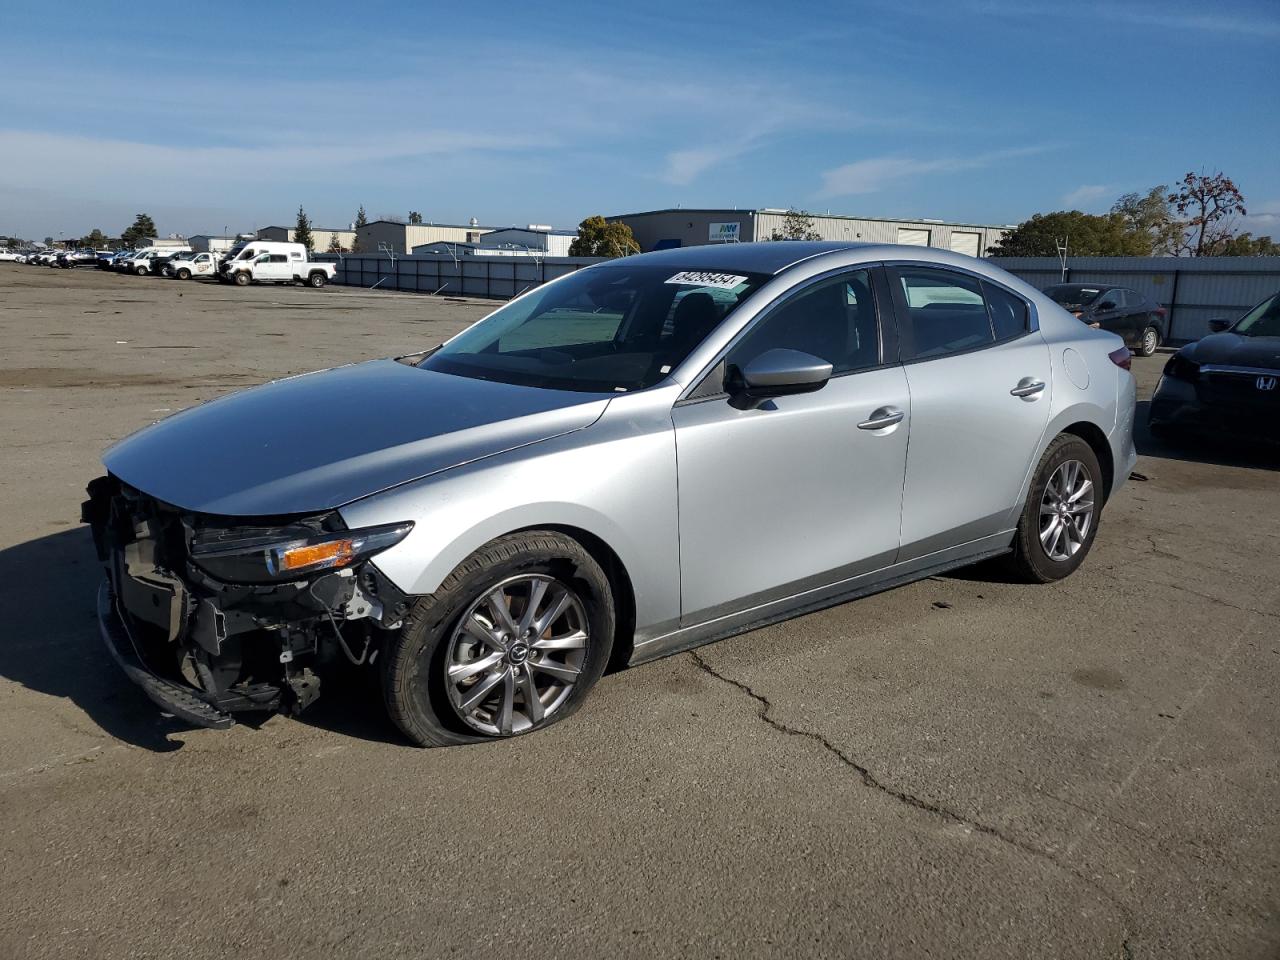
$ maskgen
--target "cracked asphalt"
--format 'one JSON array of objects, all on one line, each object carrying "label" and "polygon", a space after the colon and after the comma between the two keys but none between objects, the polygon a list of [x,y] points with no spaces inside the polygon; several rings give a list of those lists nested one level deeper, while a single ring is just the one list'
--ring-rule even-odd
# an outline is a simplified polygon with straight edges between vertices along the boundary
[{"label": "cracked asphalt", "polygon": [[[581,956],[652,957],[1277,957],[1280,953],[1280,460],[1238,448],[1161,446],[1141,434],[1139,474],[1106,508],[1093,554],[1072,579],[1046,588],[1002,583],[980,568],[911,585],[606,677],[576,717],[534,737],[486,746],[422,752],[404,744],[360,681],[327,692],[313,713],[212,732],[166,722],[114,667],[97,639],[92,597],[99,575],[77,508],[104,445],[167,413],[267,378],[426,347],[488,311],[489,304],[339,289],[233,288],[0,264],[0,603],[0,958]],[[1164,358],[1134,361],[1142,397],[1149,396]]]}]

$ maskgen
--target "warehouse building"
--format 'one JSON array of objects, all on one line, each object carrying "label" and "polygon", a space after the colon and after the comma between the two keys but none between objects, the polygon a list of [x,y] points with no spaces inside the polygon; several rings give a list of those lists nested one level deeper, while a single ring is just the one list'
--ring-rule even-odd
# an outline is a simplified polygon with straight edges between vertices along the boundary
[{"label": "warehouse building", "polygon": [[[356,237],[356,231],[344,228],[327,228],[311,227],[312,249],[318,252],[324,252],[330,249],[333,237],[337,236],[339,245],[344,252],[351,250]],[[256,231],[256,239],[270,241],[295,242],[296,229],[280,226],[267,226]]]},{"label": "warehouse building", "polygon": [[557,230],[547,225],[530,225],[523,227],[493,228],[482,234],[475,242],[447,241],[437,240],[413,246],[410,251],[415,255],[445,254],[457,257],[466,256],[567,257],[572,243],[578,236],[577,230]]},{"label": "warehouse building", "polygon": [[414,248],[439,241],[457,243],[476,243],[485,234],[490,232],[495,228],[481,226],[473,219],[469,225],[443,224],[410,224],[398,221],[382,220],[372,221],[355,231],[360,251],[366,253],[393,252],[397,254],[407,254]]},{"label": "warehouse building", "polygon": [[[675,208],[607,217],[607,221],[627,223],[644,252],[661,249],[721,242],[746,242],[772,239],[783,232],[787,210],[774,208],[744,210],[732,209],[689,209]],[[1006,233],[1010,227],[946,222],[938,220],[913,220],[810,214],[814,230],[822,239],[932,246],[980,257]]]},{"label": "warehouse building", "polygon": [[245,237],[209,235],[193,235],[188,238],[188,243],[195,252],[208,252],[218,254],[224,254]]}]

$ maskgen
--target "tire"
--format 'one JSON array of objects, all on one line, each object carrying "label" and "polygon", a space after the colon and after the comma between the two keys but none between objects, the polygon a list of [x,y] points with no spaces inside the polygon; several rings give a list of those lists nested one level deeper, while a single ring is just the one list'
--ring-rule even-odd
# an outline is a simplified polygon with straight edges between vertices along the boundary
[{"label": "tire", "polygon": [[[1015,533],[1013,553],[1005,559],[1006,570],[1019,580],[1034,583],[1048,583],[1068,577],[1081,565],[1089,552],[1096,536],[1105,493],[1101,486],[1103,475],[1096,456],[1087,442],[1072,434],[1061,434],[1050,443],[1037,468]],[[1065,525],[1061,514],[1042,514],[1041,507],[1057,508],[1059,499],[1056,494],[1071,471],[1071,464],[1082,470],[1089,485],[1088,492],[1071,498],[1075,502],[1062,505],[1075,519],[1075,524]],[[1090,500],[1090,510],[1083,524],[1079,520],[1084,514],[1072,508],[1083,504],[1086,499]],[[1055,518],[1063,529],[1056,536],[1051,524]],[[1079,488],[1073,484],[1067,492],[1072,493]],[[1049,489],[1050,480],[1055,481],[1054,491]]]},{"label": "tire", "polygon": [[1147,357],[1154,355],[1161,342],[1160,332],[1156,326],[1148,325],[1144,330],[1140,340],[1138,352],[1140,356]]},{"label": "tire", "polygon": [[[389,717],[411,741],[425,747],[475,743],[533,732],[570,716],[581,704],[609,662],[616,617],[612,593],[605,573],[580,543],[558,532],[533,530],[508,535],[490,542],[462,562],[432,595],[417,599],[382,659],[382,689]],[[515,602],[527,603],[533,580],[546,583],[534,612],[544,618],[557,606],[562,589],[572,598],[562,614],[534,633],[539,639],[500,645],[474,637],[492,636],[483,621],[500,622],[485,602],[496,591],[507,591],[505,608],[517,625],[525,616]],[[455,669],[488,659],[492,666],[451,684],[446,674],[451,664]],[[558,677],[541,671],[539,665],[579,671],[570,683],[561,683]],[[580,641],[574,648],[535,649],[539,643],[556,643]],[[528,683],[534,683],[538,708],[529,710]],[[468,712],[463,701],[468,694],[482,698]],[[464,629],[464,619],[481,633]],[[505,697],[505,724],[499,722]]]},{"label": "tire", "polygon": [[326,274],[319,272],[311,273],[308,279],[309,286],[315,289],[319,289],[324,287],[327,281]]},{"label": "tire", "polygon": [[190,269],[182,268],[176,272],[176,278],[183,281],[189,280],[192,276]]},{"label": "tire", "polygon": [[252,279],[247,271],[238,271],[234,276],[234,282],[236,285],[243,286],[249,285]]},{"label": "tire", "polygon": [[134,269],[137,276],[145,276],[148,272],[147,267],[143,266],[139,266]]}]

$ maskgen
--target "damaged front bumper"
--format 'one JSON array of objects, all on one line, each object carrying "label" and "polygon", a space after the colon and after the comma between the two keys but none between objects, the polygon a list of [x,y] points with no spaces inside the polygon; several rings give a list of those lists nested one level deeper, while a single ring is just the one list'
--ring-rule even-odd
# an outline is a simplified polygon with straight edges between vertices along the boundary
[{"label": "damaged front bumper", "polygon": [[[336,516],[254,519],[252,523],[185,512],[159,502],[109,476],[91,482],[81,518],[92,526],[96,549],[108,575],[97,596],[102,639],[121,668],[164,711],[198,726],[226,728],[240,711],[302,711],[319,697],[323,678],[334,669],[370,666],[407,611],[408,601],[361,552],[361,544],[374,543],[367,531],[347,531]],[[277,568],[284,550],[306,559],[328,553],[318,568]]]}]

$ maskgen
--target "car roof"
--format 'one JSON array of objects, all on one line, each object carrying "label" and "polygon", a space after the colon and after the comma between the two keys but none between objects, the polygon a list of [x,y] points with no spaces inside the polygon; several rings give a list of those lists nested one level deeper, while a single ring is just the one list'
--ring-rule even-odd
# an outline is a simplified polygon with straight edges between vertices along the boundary
[{"label": "car roof", "polygon": [[877,246],[869,243],[830,241],[760,241],[762,242],[712,244],[675,248],[621,258],[597,266],[604,267],[633,265],[638,264],[705,270],[736,270],[754,273],[776,274],[802,261],[833,252]]}]

